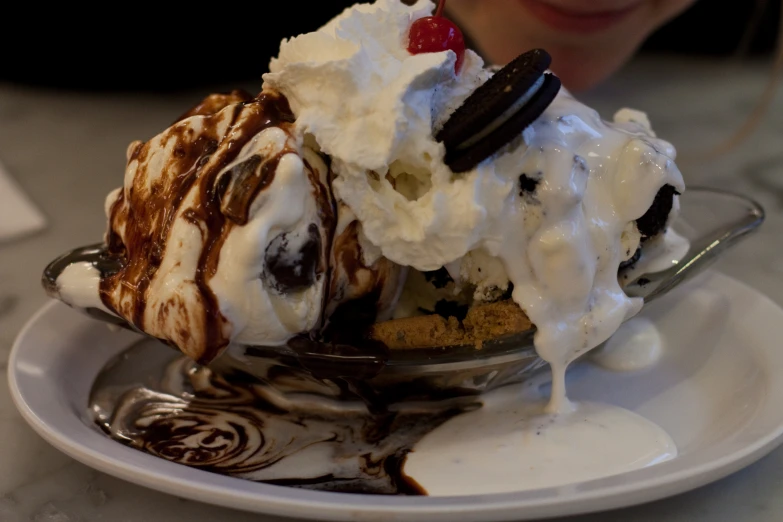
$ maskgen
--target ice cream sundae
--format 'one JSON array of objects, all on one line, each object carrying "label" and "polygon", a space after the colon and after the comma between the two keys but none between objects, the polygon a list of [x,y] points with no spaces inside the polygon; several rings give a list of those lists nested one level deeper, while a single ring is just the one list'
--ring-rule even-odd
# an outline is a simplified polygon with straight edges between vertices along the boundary
[{"label": "ice cream sundae", "polygon": [[[565,394],[565,370],[570,363],[608,338],[642,307],[642,299],[628,297],[623,290],[622,270],[662,250],[684,186],[672,145],[656,137],[644,113],[623,108],[608,122],[570,94],[550,71],[547,51],[534,48],[503,67],[491,67],[468,48],[431,1],[421,0],[410,6],[398,0],[379,0],[347,9],[318,30],[284,40],[255,94],[239,91],[208,96],[155,137],[129,145],[124,183],[106,198],[108,226],[99,261],[72,259],[47,289],[51,295],[76,308],[105,313],[181,351],[193,364],[208,369],[237,347],[294,356],[302,350],[352,348],[354,354],[432,349],[481,351],[490,342],[527,332],[534,336],[535,351],[551,367],[552,387],[545,415],[567,415],[574,407]],[[261,464],[258,480],[290,479]],[[108,426],[118,420],[109,413],[100,420]],[[328,465],[318,473],[336,474]]]}]

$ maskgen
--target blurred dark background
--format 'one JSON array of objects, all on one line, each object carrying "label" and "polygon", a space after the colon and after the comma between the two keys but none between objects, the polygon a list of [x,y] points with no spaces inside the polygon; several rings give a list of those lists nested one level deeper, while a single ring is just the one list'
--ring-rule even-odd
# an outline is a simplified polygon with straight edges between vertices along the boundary
[{"label": "blurred dark background", "polygon": [[[338,1],[298,2],[275,2],[274,10],[269,3],[256,2],[251,10],[234,4],[203,4],[211,10],[199,10],[196,3],[167,9],[165,4],[132,4],[120,6],[87,7],[81,4],[57,4],[48,7],[30,2],[4,6],[6,26],[0,39],[3,55],[0,65],[0,81],[82,90],[127,90],[166,91],[220,86],[233,83],[258,81],[267,68],[269,58],[277,54],[281,39],[316,29],[354,2]],[[781,0],[699,0],[689,9],[651,36],[639,53],[670,53],[716,57],[733,55],[762,56],[773,52],[780,16]]]},{"label": "blurred dark background", "polygon": [[764,55],[773,53],[781,16],[781,0],[699,0],[689,9],[660,29],[650,37],[642,48],[641,52],[678,53],[682,54],[722,56],[740,53],[751,55]]}]

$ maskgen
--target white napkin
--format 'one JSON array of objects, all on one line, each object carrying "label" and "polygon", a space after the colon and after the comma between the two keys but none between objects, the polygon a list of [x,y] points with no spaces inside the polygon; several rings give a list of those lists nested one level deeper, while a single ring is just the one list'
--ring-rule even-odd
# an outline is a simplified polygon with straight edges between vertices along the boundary
[{"label": "white napkin", "polygon": [[0,163],[0,243],[41,230],[46,226],[46,219],[43,214],[32,202]]}]

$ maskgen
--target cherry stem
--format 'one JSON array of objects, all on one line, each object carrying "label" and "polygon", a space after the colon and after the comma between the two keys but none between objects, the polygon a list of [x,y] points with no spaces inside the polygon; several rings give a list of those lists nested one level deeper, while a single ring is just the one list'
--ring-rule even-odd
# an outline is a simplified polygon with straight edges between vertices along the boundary
[{"label": "cherry stem", "polygon": [[437,8],[435,13],[434,16],[438,17],[442,16],[443,8],[444,10],[445,0],[439,0]]}]

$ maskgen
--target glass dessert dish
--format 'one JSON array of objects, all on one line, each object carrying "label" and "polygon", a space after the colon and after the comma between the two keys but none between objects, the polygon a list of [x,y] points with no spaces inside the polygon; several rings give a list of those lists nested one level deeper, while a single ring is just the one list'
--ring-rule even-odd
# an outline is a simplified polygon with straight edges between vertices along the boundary
[{"label": "glass dessert dish", "polygon": [[[346,401],[360,400],[374,409],[405,401],[435,401],[468,399],[501,386],[522,381],[536,373],[547,364],[538,357],[533,345],[535,331],[531,330],[493,339],[477,348],[473,345],[401,349],[389,349],[369,342],[367,346],[311,343],[292,343],[282,346],[259,346],[231,345],[208,366],[216,374],[242,374],[279,388],[281,392],[302,391]],[[687,253],[672,254],[669,266],[651,272],[628,266],[619,276],[627,280],[623,287],[628,295],[642,298],[648,303],[702,272],[731,247],[757,229],[764,219],[764,211],[758,203],[736,193],[711,188],[689,187],[681,196],[681,211],[671,228],[689,241]],[[98,267],[107,262],[101,245],[93,245],[68,252],[52,261],[44,271],[42,283],[50,294],[55,287],[58,275],[71,263],[88,261]],[[131,330],[136,329],[121,319],[94,308],[81,310],[95,319]]]}]

